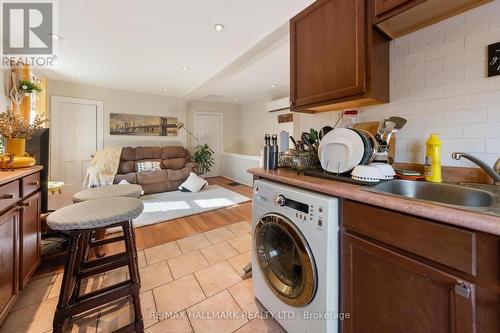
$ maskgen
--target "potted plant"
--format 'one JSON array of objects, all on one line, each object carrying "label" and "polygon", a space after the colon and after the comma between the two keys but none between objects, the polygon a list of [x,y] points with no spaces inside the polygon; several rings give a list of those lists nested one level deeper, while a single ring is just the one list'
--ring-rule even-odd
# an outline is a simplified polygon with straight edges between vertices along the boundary
[{"label": "potted plant", "polygon": [[209,172],[214,163],[213,151],[207,144],[203,144],[201,145],[197,145],[194,149],[193,158],[192,158],[198,165],[200,174],[203,174]]},{"label": "potted plant", "polygon": [[26,140],[31,138],[36,130],[42,128],[42,126],[46,120],[44,117],[37,115],[31,124],[29,120],[25,119],[19,114],[9,109],[8,110],[0,114],[0,136],[2,136],[5,141],[4,153],[14,154],[17,157],[24,157],[26,154],[25,150]]},{"label": "potted plant", "polygon": [[19,88],[22,92],[26,94],[37,93],[43,90],[35,83],[28,80],[21,80]]}]

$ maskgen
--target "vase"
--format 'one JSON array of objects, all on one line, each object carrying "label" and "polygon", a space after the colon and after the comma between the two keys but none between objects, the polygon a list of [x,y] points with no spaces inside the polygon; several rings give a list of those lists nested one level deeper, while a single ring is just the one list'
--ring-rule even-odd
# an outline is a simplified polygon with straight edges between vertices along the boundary
[{"label": "vase", "polygon": [[14,154],[15,157],[22,157],[26,156],[25,148],[26,146],[26,139],[14,138],[10,139],[5,139],[5,153]]}]

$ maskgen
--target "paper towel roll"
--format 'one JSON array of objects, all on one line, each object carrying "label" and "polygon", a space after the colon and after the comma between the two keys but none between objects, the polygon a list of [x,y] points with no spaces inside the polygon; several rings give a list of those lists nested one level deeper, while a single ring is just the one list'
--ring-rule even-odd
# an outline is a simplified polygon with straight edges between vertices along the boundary
[{"label": "paper towel roll", "polygon": [[284,152],[288,150],[289,148],[289,133],[286,131],[281,131],[279,135],[279,152]]}]

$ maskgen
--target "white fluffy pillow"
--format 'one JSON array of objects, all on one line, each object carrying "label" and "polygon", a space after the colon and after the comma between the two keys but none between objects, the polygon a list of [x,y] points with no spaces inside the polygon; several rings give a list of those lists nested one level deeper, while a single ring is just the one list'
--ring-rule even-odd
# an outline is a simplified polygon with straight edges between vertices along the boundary
[{"label": "white fluffy pillow", "polygon": [[181,184],[178,189],[181,190],[186,190],[192,192],[199,192],[204,186],[208,184],[208,182],[204,179],[192,172],[190,172],[189,176],[184,183]]}]

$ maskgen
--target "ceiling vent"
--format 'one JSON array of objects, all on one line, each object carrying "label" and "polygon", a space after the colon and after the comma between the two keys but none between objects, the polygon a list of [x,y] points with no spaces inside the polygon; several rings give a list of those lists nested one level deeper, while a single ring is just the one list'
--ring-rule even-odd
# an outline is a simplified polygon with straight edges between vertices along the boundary
[{"label": "ceiling vent", "polygon": [[266,103],[265,106],[266,111],[270,112],[274,112],[290,110],[290,97],[280,99],[276,100]]},{"label": "ceiling vent", "polygon": [[209,94],[205,96],[204,95],[203,99],[212,100],[224,100],[228,98],[228,97],[221,95],[213,94]]}]

